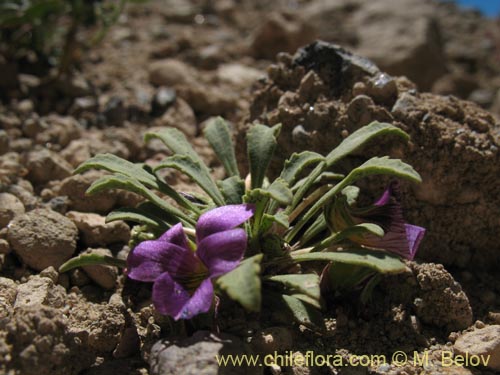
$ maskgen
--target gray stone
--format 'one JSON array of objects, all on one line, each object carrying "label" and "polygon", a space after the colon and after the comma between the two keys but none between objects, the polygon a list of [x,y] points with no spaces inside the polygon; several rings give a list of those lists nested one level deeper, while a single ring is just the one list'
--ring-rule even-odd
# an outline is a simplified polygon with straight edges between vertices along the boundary
[{"label": "gray stone", "polygon": [[454,345],[455,355],[459,354],[465,356],[477,355],[487,359],[489,355],[489,361],[486,367],[499,371],[500,369],[500,325],[492,325],[484,328],[475,330],[471,332],[468,332],[458,338]]},{"label": "gray stone", "polygon": [[73,169],[71,165],[58,154],[47,149],[42,149],[29,152],[27,156],[26,164],[25,164],[29,172],[28,177],[30,181],[36,184],[43,184],[55,180],[61,180],[71,175]]},{"label": "gray stone", "polygon": [[192,337],[178,341],[174,341],[162,340],[155,343],[151,349],[150,358],[150,375],[175,375],[180,374],[189,375],[258,374],[262,374],[263,367],[253,366],[249,367],[245,366],[220,366],[217,361],[216,356],[246,354],[251,356],[251,353],[245,344],[236,337],[224,334],[216,335],[206,331],[197,331]]},{"label": "gray stone", "polygon": [[66,293],[63,287],[55,284],[53,280],[47,277],[37,275],[32,277],[25,283],[18,285],[17,289],[18,291],[14,306],[16,308],[34,306],[34,307],[42,305],[58,308],[64,306]]},{"label": "gray stone", "polygon": [[60,214],[47,209],[36,209],[25,214],[18,216],[12,220],[9,226],[8,239],[12,249],[21,259],[24,263],[33,268],[40,271],[50,266],[57,268],[70,258],[75,251],[78,229],[72,221]]},{"label": "gray stone", "polygon": [[[106,265],[93,265],[91,266],[83,266],[82,268],[89,277],[96,283],[105,289],[115,289],[118,272],[117,267]],[[114,255],[107,249],[89,249],[82,254],[95,254],[108,256],[112,257]]]},{"label": "gray stone", "polygon": [[7,226],[10,221],[16,216],[24,213],[25,209],[23,204],[15,195],[8,193],[0,193],[0,228]]},{"label": "gray stone", "polygon": [[80,232],[82,241],[88,246],[102,246],[115,243],[127,243],[130,237],[130,230],[127,224],[122,221],[114,221],[106,223],[106,217],[92,213],[85,213],[74,211],[70,211],[65,215],[74,222]]}]

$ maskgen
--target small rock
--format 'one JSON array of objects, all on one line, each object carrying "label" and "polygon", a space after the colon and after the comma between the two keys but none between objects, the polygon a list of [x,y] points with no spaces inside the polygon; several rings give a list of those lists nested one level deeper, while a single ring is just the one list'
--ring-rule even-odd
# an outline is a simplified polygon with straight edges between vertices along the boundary
[{"label": "small rock", "polygon": [[91,280],[89,276],[83,271],[81,269],[77,268],[78,269],[70,270],[69,274],[71,285],[75,286],[80,287],[90,284]]},{"label": "small rock", "polygon": [[64,306],[66,293],[63,287],[55,284],[53,280],[49,278],[38,275],[30,277],[28,282],[18,285],[18,292],[14,306],[15,308],[44,305],[56,308]]},{"label": "small rock", "polygon": [[0,277],[0,300],[3,300],[12,306],[14,303],[16,299],[17,293],[17,284],[12,280],[8,278]]},{"label": "small rock", "polygon": [[84,213],[75,211],[71,211],[66,214],[66,216],[73,221],[79,230],[84,244],[88,246],[103,246],[114,243],[127,243],[130,238],[130,230],[127,224],[122,221],[115,221],[107,223],[105,217],[94,213]]},{"label": "small rock", "polygon": [[33,268],[40,271],[50,266],[57,268],[70,258],[75,251],[78,229],[72,221],[62,215],[52,211],[44,209],[36,209],[25,214],[18,216],[12,220],[9,226],[8,239],[12,249],[21,259],[24,263]]},{"label": "small rock", "polygon": [[189,137],[194,137],[197,133],[197,125],[196,118],[194,112],[187,102],[180,98],[177,98],[174,105],[170,107],[156,123],[159,126],[174,127],[180,130]]},{"label": "small rock", "polygon": [[297,48],[314,40],[315,36],[314,30],[307,24],[295,17],[278,13],[271,13],[255,31],[251,37],[251,49],[253,56],[257,58],[274,59],[277,53],[282,52],[294,52]]},{"label": "small rock", "polygon": [[34,105],[32,101],[28,99],[24,99],[17,104],[17,111],[22,114],[28,114],[34,111]]},{"label": "small rock", "polygon": [[291,333],[289,329],[285,327],[270,327],[258,332],[252,337],[251,344],[252,349],[257,352],[265,354],[269,354],[276,351],[281,353],[291,349],[293,345],[293,338]]},{"label": "small rock", "polygon": [[484,328],[465,333],[456,340],[454,347],[456,354],[466,355],[470,356],[473,355],[484,356],[482,357],[490,356],[487,366],[488,367],[494,370],[500,370],[500,325],[492,325]]},{"label": "small rock", "polygon": [[[105,289],[115,289],[118,272],[117,267],[105,265],[94,265],[92,266],[84,266],[82,267],[85,272],[95,283],[99,285]],[[96,254],[108,256],[112,257],[114,255],[107,249],[88,249],[82,254]]]},{"label": "small rock", "polygon": [[176,102],[176,93],[174,89],[166,87],[160,87],[156,92],[153,98],[151,110],[151,114],[154,116],[158,116],[163,114],[168,108]]},{"label": "small rock", "polygon": [[243,88],[250,88],[254,82],[266,75],[261,71],[256,69],[242,64],[236,63],[229,63],[220,65],[217,70],[217,75],[220,81],[224,82],[229,83],[238,87]]},{"label": "small rock", "polygon": [[164,340],[156,342],[151,349],[150,358],[150,375],[178,375],[181,368],[183,374],[187,375],[238,374],[262,374],[263,367],[239,366],[219,366],[215,356],[245,354],[250,355],[251,353],[246,345],[237,338],[226,334],[217,335],[204,331],[198,331],[192,337],[178,341],[172,341]]},{"label": "small rock", "polygon": [[70,205],[71,209],[83,212],[87,212],[91,211],[101,213],[106,213],[110,211],[116,203],[117,199],[116,193],[109,191],[102,192],[89,196],[85,194],[86,191],[94,181],[103,175],[103,174],[97,171],[90,171],[83,174],[74,175],[63,180],[60,187],[58,194],[62,196],[67,196],[70,201]]},{"label": "small rock", "polygon": [[468,328],[472,323],[472,309],[469,303],[467,296],[463,291],[461,287],[445,269],[442,265],[430,263],[425,263],[420,265],[412,264],[411,267],[415,269],[417,279],[420,289],[419,298],[416,298],[414,303],[417,317],[425,323],[435,325],[439,327],[446,327],[451,330],[458,330]]},{"label": "small rock", "polygon": [[103,113],[106,119],[107,125],[122,126],[124,122],[127,118],[127,111],[125,107],[123,99],[117,96],[113,96],[106,102]]},{"label": "small rock", "polygon": [[0,239],[0,255],[3,254],[8,254],[12,251],[11,250],[9,243],[5,239],[1,238]]},{"label": "small rock", "polygon": [[41,271],[39,275],[41,276],[39,277],[45,277],[50,279],[55,283],[56,283],[59,277],[59,273],[58,272],[54,267],[51,266]]},{"label": "small rock", "polygon": [[50,181],[57,180],[61,180],[71,175],[73,168],[69,163],[56,153],[46,149],[43,149],[29,152],[27,157],[26,166],[29,172],[28,177],[30,181],[36,184],[44,184]]},{"label": "small rock", "polygon": [[197,82],[197,74],[195,70],[181,61],[173,59],[164,59],[152,63],[149,68],[149,80],[153,85],[160,86],[169,86],[174,87],[181,84],[188,85]]},{"label": "small rock", "polygon": [[7,226],[10,221],[16,216],[24,213],[25,209],[23,204],[15,195],[8,193],[0,193],[0,228]]}]

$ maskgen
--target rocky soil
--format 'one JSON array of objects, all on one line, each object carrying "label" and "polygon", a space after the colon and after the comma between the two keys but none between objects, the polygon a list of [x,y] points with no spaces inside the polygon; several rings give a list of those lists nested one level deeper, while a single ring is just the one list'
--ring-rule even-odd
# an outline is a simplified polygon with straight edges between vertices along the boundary
[{"label": "rocky soil", "polygon": [[[459,10],[454,4],[415,0],[234,1],[158,0],[130,7],[100,45],[84,51],[72,76],[48,80],[34,64],[7,61],[0,55],[0,374],[18,375],[43,374],[131,375],[243,373],[254,374],[491,374],[500,371],[500,250],[497,238],[500,231],[500,21],[484,18],[476,12]],[[168,320],[152,309],[150,285],[130,281],[114,266],[90,266],[61,274],[55,270],[71,256],[91,251],[126,259],[131,228],[124,222],[105,223],[104,216],[115,208],[139,203],[137,195],[114,190],[87,197],[84,191],[103,173],[95,171],[73,176],[72,169],[95,154],[109,152],[132,161],[154,163],[168,152],[161,143],[142,143],[143,132],[173,125],[185,133],[220,178],[220,167],[200,135],[206,120],[219,115],[231,121],[242,160],[244,132],[249,123],[283,124],[276,164],[294,151],[309,149],[326,154],[351,132],[374,120],[393,123],[412,135],[409,145],[390,139],[372,145],[339,166],[345,169],[375,154],[388,154],[411,163],[425,180],[420,186],[403,185],[407,221],[426,227],[428,232],[415,262],[408,262],[407,273],[385,278],[375,290],[372,301],[362,306],[355,295],[328,301],[324,332],[292,325],[281,316],[247,315],[236,307],[219,319],[218,329],[179,336]],[[215,354],[307,353],[311,349],[317,354],[359,355],[382,354],[390,358],[398,349],[419,357],[428,352],[431,362],[340,367],[282,367],[218,368]],[[442,353],[492,355],[488,367],[441,367]],[[177,188],[190,183],[173,173],[164,177]],[[387,181],[369,180],[367,184],[377,194]]]}]

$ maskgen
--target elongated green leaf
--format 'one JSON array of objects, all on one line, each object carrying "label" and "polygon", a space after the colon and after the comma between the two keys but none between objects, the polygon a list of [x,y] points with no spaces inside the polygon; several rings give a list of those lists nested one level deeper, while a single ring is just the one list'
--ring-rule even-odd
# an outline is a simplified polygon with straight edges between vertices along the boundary
[{"label": "elongated green leaf", "polygon": [[287,295],[282,295],[282,299],[285,305],[289,310],[295,320],[300,324],[302,324],[308,327],[323,330],[325,329],[324,322],[322,315],[318,309],[296,297]]},{"label": "elongated green leaf", "polygon": [[344,187],[361,178],[372,175],[378,175],[380,174],[393,176],[410,180],[410,181],[420,183],[421,179],[420,175],[410,165],[403,162],[399,159],[391,159],[386,156],[384,157],[373,157],[360,166],[352,170],[348,175],[341,183]]},{"label": "elongated green leaf", "polygon": [[375,121],[357,130],[341,142],[341,144],[331,151],[326,157],[326,164],[328,168],[341,159],[360,148],[373,139],[380,136],[391,135],[399,136],[406,140],[409,140],[409,135],[402,130],[388,123],[382,123]]},{"label": "elongated green leaf", "polygon": [[288,216],[289,215],[286,215],[284,211],[280,211],[273,215],[268,214],[264,214],[264,218],[263,222],[267,221],[268,220],[273,222],[276,223],[282,227],[286,229],[289,227]]},{"label": "elongated green leaf", "polygon": [[273,181],[271,185],[266,190],[269,194],[275,201],[284,205],[287,205],[291,203],[293,197],[292,193],[287,184],[283,179],[279,178]]},{"label": "elongated green leaf", "polygon": [[226,171],[229,176],[239,176],[239,174],[232,140],[229,128],[225,120],[220,117],[218,117],[207,125],[204,130],[205,139],[206,138],[214,150],[218,158],[222,163]]},{"label": "elongated green leaf", "polygon": [[308,226],[304,233],[300,238],[300,243],[303,247],[305,245],[315,237],[318,235],[323,231],[327,229],[327,227],[326,220],[324,215],[319,215],[312,224]]},{"label": "elongated green leaf", "polygon": [[154,169],[155,172],[165,168],[174,168],[187,175],[203,189],[214,201],[219,206],[225,205],[224,199],[217,186],[211,177],[205,165],[194,159],[188,155],[175,155],[166,158],[158,165]]},{"label": "elongated green leaf", "polygon": [[194,225],[197,222],[192,218],[188,216],[181,211],[159,197],[148,189],[139,181],[129,177],[121,175],[111,175],[109,176],[104,176],[95,181],[88,189],[86,193],[88,194],[92,194],[109,189],[124,189],[139,194],[169,214],[177,217],[186,224]]},{"label": "elongated green leaf", "polygon": [[305,224],[318,213],[318,211],[327,205],[340,191],[360,178],[368,176],[381,174],[394,176],[407,179],[413,182],[421,182],[420,175],[409,165],[398,159],[390,159],[387,157],[375,157],[370,159],[360,166],[351,171],[341,182],[336,185],[319,199],[315,203],[306,213],[295,226],[289,236],[288,240],[294,237]]},{"label": "elongated green leaf", "polygon": [[370,268],[382,273],[386,273],[390,274],[403,272],[406,268],[405,264],[401,261],[399,257],[385,252],[365,249],[350,249],[343,251],[330,251],[300,254],[292,255],[292,259],[297,262],[314,261],[329,261],[357,265]]},{"label": "elongated green leaf", "polygon": [[289,159],[285,163],[284,168],[280,175],[281,178],[287,182],[290,186],[294,184],[297,178],[304,169],[310,165],[324,160],[323,156],[317,153],[309,151],[305,151],[300,153],[293,153]]},{"label": "elongated green leaf", "polygon": [[100,169],[130,177],[135,179],[147,186],[151,188],[159,189],[158,183],[155,176],[153,174],[149,173],[139,164],[135,164],[107,152],[106,154],[100,154],[93,157],[81,164],[75,169],[74,173],[81,173],[91,169]]},{"label": "elongated green leaf", "polygon": [[245,188],[244,181],[238,176],[233,176],[219,182],[218,183],[219,187],[225,199],[226,204],[238,204],[242,203],[243,196],[245,193]]},{"label": "elongated green leaf", "polygon": [[384,231],[379,225],[372,223],[361,223],[350,227],[340,232],[335,235],[333,241],[338,243],[344,239],[349,238],[354,236],[358,236],[362,237],[368,234],[372,234],[379,237],[384,237]]},{"label": "elongated green leaf", "polygon": [[359,149],[365,145],[371,140],[379,136],[388,135],[397,135],[408,141],[409,137],[408,134],[396,127],[390,124],[377,122],[375,121],[357,130],[345,139],[325,157],[325,162],[320,163],[311,173],[309,176],[300,187],[295,195],[291,206],[290,211],[299,203],[307,192],[324,170],[330,167],[343,158],[353,152]]},{"label": "elongated green leaf", "polygon": [[126,262],[123,260],[104,255],[94,253],[92,254],[83,254],[69,260],[59,267],[59,272],[62,273],[78,267],[93,265],[107,265],[116,266],[122,268],[126,268]]},{"label": "elongated green leaf", "polygon": [[219,287],[227,293],[229,297],[238,302],[247,310],[256,312],[260,311],[261,305],[261,281],[260,276],[261,268],[260,263],[263,256],[261,253],[250,258],[245,259],[236,269],[220,277],[216,282]]},{"label": "elongated green leaf", "polygon": [[152,139],[158,139],[164,143],[175,155],[186,155],[191,156],[192,159],[199,162],[204,165],[200,157],[193,148],[182,132],[177,129],[173,128],[167,128],[157,132],[149,132],[145,134],[144,138],[145,142],[148,142]]},{"label": "elongated green leaf", "polygon": [[[323,172],[318,176],[314,182],[314,184],[320,184],[331,183],[339,181],[346,177],[345,176],[344,174],[343,174],[326,171],[324,172]],[[296,192],[309,178],[309,176],[301,179],[294,184],[292,188],[292,192]]]},{"label": "elongated green leaf", "polygon": [[[135,208],[127,207],[122,207],[114,210],[106,216],[106,222],[110,222],[119,220],[130,221],[140,224],[145,225],[158,230],[167,230],[169,226],[167,222],[172,224],[178,222],[177,218],[158,208],[153,204],[147,202]],[[156,207],[156,211],[152,209]]]},{"label": "elongated green leaf", "polygon": [[329,288],[338,292],[350,291],[369,277],[374,274],[374,270],[368,267],[361,266],[347,263],[333,262],[328,266],[328,272],[322,276],[328,278]]},{"label": "elongated green leaf", "polygon": [[316,300],[319,300],[321,296],[319,282],[320,280],[318,275],[314,274],[287,274],[285,275],[277,275],[268,277],[267,280],[268,280],[282,284],[288,289],[294,293],[301,293],[311,297]]},{"label": "elongated green leaf", "polygon": [[252,189],[263,187],[262,186],[267,169],[272,158],[277,144],[277,136],[281,128],[280,124],[270,128],[264,125],[257,124],[257,125],[252,126],[247,134],[247,148],[250,167],[251,181],[251,185]]}]

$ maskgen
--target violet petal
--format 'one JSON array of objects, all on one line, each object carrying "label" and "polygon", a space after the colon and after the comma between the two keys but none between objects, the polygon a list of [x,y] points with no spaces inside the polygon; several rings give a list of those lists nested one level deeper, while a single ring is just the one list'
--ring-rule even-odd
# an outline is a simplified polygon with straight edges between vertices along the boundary
[{"label": "violet petal", "polygon": [[165,241],[154,240],[154,241],[143,241],[130,252],[127,261],[128,276],[135,280],[147,282],[155,281],[158,276],[165,272],[169,272],[175,275],[188,275],[198,270],[200,265],[200,259],[190,250]]},{"label": "violet petal", "polygon": [[407,239],[410,252],[410,260],[413,260],[414,256],[415,256],[421,241],[423,239],[425,232],[425,228],[409,224],[405,224],[406,234]]},{"label": "violet petal", "polygon": [[155,308],[162,314],[174,317],[178,315],[179,313],[190,299],[190,295],[186,289],[180,284],[174,281],[168,273],[162,273],[156,280],[153,286],[152,294],[152,298]]},{"label": "violet petal", "polygon": [[247,236],[244,229],[238,228],[212,234],[204,238],[198,245],[197,255],[207,268],[211,277],[216,277],[228,272],[237,267],[244,255],[247,245]]},{"label": "violet petal", "polygon": [[198,314],[206,312],[210,309],[214,295],[212,283],[210,279],[205,279],[200,285],[192,296],[178,283],[172,279],[168,273],[164,273],[154,282],[152,296],[155,307],[161,314],[172,316],[175,320],[184,319],[189,319]]},{"label": "violet petal", "polygon": [[178,314],[174,318],[175,320],[182,319],[189,319],[198,314],[208,312],[212,304],[214,295],[213,285],[211,279],[207,278],[200,285]]},{"label": "violet petal", "polygon": [[234,228],[240,225],[253,216],[255,208],[253,204],[241,204],[239,205],[227,205],[213,209],[201,215],[196,226],[196,230],[197,242],[199,243],[206,237],[212,234]]},{"label": "violet petal", "polygon": [[184,248],[189,248],[186,236],[184,232],[183,227],[181,223],[177,223],[179,224],[174,225],[161,236],[157,239],[160,241],[166,241]]}]

